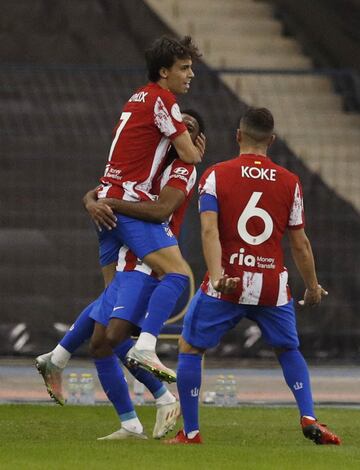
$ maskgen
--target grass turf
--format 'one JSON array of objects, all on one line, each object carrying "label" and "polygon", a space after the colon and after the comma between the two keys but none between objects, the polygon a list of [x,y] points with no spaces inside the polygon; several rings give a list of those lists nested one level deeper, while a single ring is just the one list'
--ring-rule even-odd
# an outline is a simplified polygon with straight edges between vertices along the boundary
[{"label": "grass turf", "polygon": [[[324,408],[319,410],[320,420],[329,424],[343,439],[343,446],[317,446],[303,437],[298,422],[298,416],[295,408],[264,408],[260,407],[228,408],[201,408],[201,430],[205,444],[197,446],[166,446],[160,441],[96,441],[96,437],[111,433],[119,427],[117,418],[111,406],[91,406],[87,407],[69,406],[64,407],[40,405],[0,405],[0,468],[21,470],[44,469],[48,470],[115,469],[143,470],[160,469],[210,469],[277,470],[313,468],[317,470],[326,469],[349,470],[360,469],[360,410]],[[140,407],[138,413],[150,437],[155,416],[155,407]]]}]

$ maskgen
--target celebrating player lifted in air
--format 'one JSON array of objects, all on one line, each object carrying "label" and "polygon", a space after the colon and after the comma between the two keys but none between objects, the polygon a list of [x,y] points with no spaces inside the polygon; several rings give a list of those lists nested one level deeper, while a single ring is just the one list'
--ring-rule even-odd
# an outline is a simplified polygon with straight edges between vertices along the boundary
[{"label": "celebrating player lifted in air", "polygon": [[274,348],[283,371],[284,377],[296,400],[300,413],[301,424],[304,436],[319,444],[340,444],[340,439],[316,420],[314,409],[308,367],[300,351],[295,316],[294,304],[287,284],[288,274],[283,264],[282,237],[287,229],[294,260],[306,287],[303,303],[307,305],[319,305],[322,296],[327,294],[318,283],[311,246],[304,230],[304,215],[301,185],[297,176],[284,168],[273,163],[266,154],[275,137],[273,133],[274,123],[272,114],[265,108],[250,108],[241,119],[237,137],[240,148],[240,155],[232,160],[220,163],[209,168],[202,177],[199,185],[202,240],[204,254],[208,270],[200,289],[194,297],[185,316],[177,372],[177,382],[185,427],[168,444],[197,444],[202,442],[199,431],[198,402],[201,379],[201,362],[204,351],[217,345],[224,334],[245,317],[256,322],[261,330],[264,340]]},{"label": "celebrating player lifted in air", "polygon": [[[174,95],[187,93],[194,74],[192,70],[192,60],[200,55],[189,37],[184,37],[181,41],[164,36],[154,42],[150,49],[146,50],[146,61],[150,83],[136,91],[124,106],[111,147],[108,161],[98,194],[99,198],[115,198],[136,202],[154,199],[152,188],[153,182],[162,171],[169,146],[171,142],[180,158],[184,163],[193,164],[200,162],[205,150],[205,136],[199,135],[194,144],[184,123]],[[119,247],[123,244],[129,247],[136,256],[154,270],[162,279],[150,299],[147,316],[137,343],[128,353],[128,361],[147,369],[163,380],[170,382],[176,381],[176,374],[161,363],[155,352],[156,340],[161,328],[173,310],[178,300],[189,285],[189,269],[181,254],[176,240],[166,222],[162,224],[147,222],[123,215],[118,214],[116,228],[109,232],[103,231],[99,233],[100,247],[100,257],[109,261],[107,254],[117,253],[113,246]],[[112,336],[121,337],[121,331],[115,331]]]},{"label": "celebrating player lifted in air", "polygon": [[[74,351],[91,337],[90,353],[94,358],[100,381],[106,394],[114,406],[121,422],[121,428],[113,433],[100,439],[119,440],[131,438],[146,439],[143,428],[131,401],[125,376],[119,364],[118,357],[126,365],[126,355],[135,342],[129,336],[137,334],[144,320],[150,296],[159,283],[157,276],[124,245],[120,249],[114,278],[98,298],[83,310],[59,344],[50,352],[36,357],[36,365],[43,378],[49,394],[58,404],[65,404],[62,388],[62,372]],[[131,202],[110,198],[96,199],[96,190],[89,191],[84,198],[85,206],[97,226],[103,230],[112,228],[116,219],[112,211],[120,212],[125,211],[129,215],[151,221],[162,222],[169,219],[169,225],[175,236],[179,234],[183,218],[193,192],[196,178],[195,165],[187,164],[178,159],[173,147],[169,153],[166,168],[154,186],[155,192],[159,194],[156,201]],[[146,369],[130,367],[130,372],[151,391],[155,399],[157,410],[153,438],[161,438],[174,427],[180,412],[179,403],[166,387]],[[204,128],[204,124],[200,115],[191,109],[183,113],[183,119],[194,142]],[[186,291],[171,314],[175,315],[184,308],[189,296]],[[121,337],[106,338],[106,332],[122,331]],[[107,265],[107,275],[110,275],[112,263]]]}]

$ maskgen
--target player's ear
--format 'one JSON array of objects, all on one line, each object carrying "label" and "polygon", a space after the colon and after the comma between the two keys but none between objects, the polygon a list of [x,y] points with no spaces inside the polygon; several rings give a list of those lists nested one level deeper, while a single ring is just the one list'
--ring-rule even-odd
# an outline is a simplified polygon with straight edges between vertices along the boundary
[{"label": "player's ear", "polygon": [[239,144],[240,144],[240,143],[242,139],[241,130],[239,129],[237,129],[236,134],[236,139]]},{"label": "player's ear", "polygon": [[274,134],[272,134],[269,140],[268,147],[269,147],[273,144],[276,139],[276,135]]},{"label": "player's ear", "polygon": [[167,78],[168,74],[168,69],[164,67],[161,67],[159,71],[160,78],[165,79]]}]

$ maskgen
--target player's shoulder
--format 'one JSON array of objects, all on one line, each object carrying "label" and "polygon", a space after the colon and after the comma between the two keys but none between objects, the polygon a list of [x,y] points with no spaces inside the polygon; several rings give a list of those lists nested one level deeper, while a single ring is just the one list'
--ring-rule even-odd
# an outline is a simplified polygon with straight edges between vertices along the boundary
[{"label": "player's shoulder", "polygon": [[275,170],[276,168],[277,173],[281,176],[286,180],[290,182],[296,182],[300,181],[298,175],[283,166],[279,165],[271,160],[270,159],[271,165]]},{"label": "player's shoulder", "polygon": [[235,166],[237,166],[236,158],[234,159],[227,160],[219,162],[218,162],[212,165],[205,170],[201,178],[205,178],[210,175],[210,174],[215,173],[216,176],[220,175],[225,174],[232,171]]},{"label": "player's shoulder", "polygon": [[176,100],[174,95],[168,90],[164,89],[157,84],[152,82],[150,82],[138,88],[133,92],[128,101],[128,103],[153,103],[159,98],[165,101],[169,101],[175,102]]}]

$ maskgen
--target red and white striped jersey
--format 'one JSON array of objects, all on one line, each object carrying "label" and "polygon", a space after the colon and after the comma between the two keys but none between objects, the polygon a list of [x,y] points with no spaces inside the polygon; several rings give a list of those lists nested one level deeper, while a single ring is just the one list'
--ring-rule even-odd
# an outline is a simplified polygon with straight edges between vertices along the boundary
[{"label": "red and white striped jersey", "polygon": [[182,120],[182,116],[174,95],[168,90],[161,88],[157,83],[150,83],[135,92],[124,107],[114,134],[104,175],[100,180],[103,185],[98,192],[98,197],[112,197],[132,201],[152,199],[152,187],[153,183],[163,170],[164,163],[171,141],[187,130]]},{"label": "red and white striped jersey", "polygon": [[284,264],[281,242],[285,229],[299,229],[304,227],[304,217],[302,191],[301,185],[297,176],[284,168],[272,162],[267,156],[251,154],[244,154],[232,160],[220,163],[209,168],[202,177],[199,184],[200,197],[204,194],[210,194],[217,199],[219,233],[222,250],[222,265],[224,273],[232,277],[240,277],[241,280],[237,291],[229,296],[214,290],[209,281],[207,272],[200,288],[208,295],[241,304],[276,306],[285,305],[291,298],[288,283],[288,274]]},{"label": "red and white striped jersey", "polygon": [[[180,190],[185,194],[185,199],[181,206],[174,212],[170,218],[169,223],[170,228],[174,235],[178,238],[186,210],[188,206],[194,191],[194,187],[197,173],[194,165],[185,163],[179,159],[175,159],[172,163],[168,165],[162,175],[154,185],[154,190],[159,193],[166,185]],[[117,271],[139,271],[156,277],[156,275],[149,266],[139,260],[127,246],[122,246],[119,252]]]}]

